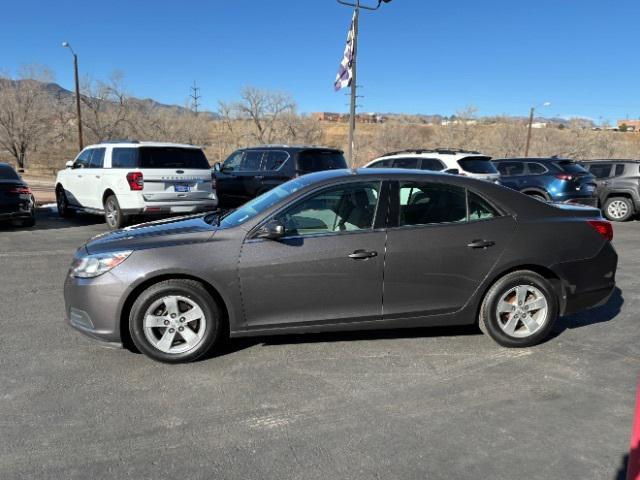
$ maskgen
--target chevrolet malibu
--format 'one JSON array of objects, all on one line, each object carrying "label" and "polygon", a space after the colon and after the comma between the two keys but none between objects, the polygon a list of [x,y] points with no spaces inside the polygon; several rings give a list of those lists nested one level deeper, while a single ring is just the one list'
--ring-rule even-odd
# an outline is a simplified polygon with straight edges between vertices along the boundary
[{"label": "chevrolet malibu", "polygon": [[134,346],[154,360],[173,363],[193,361],[211,350],[223,336],[234,337],[330,331],[476,324],[502,347],[528,347],[546,339],[558,317],[604,304],[614,289],[617,255],[611,244],[613,230],[596,209],[580,206],[546,204],[498,185],[463,177],[401,169],[364,169],[319,172],[291,180],[224,215],[218,213],[142,224],[96,237],[78,250],[65,282],[66,315],[69,323],[84,334],[109,342]]}]

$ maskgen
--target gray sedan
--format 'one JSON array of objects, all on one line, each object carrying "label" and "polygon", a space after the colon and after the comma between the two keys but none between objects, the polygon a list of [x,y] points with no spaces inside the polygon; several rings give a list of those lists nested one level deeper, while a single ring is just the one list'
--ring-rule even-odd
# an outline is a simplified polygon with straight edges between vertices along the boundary
[{"label": "gray sedan", "polygon": [[310,332],[476,324],[499,344],[508,347],[527,347],[546,339],[557,317],[606,303],[615,285],[617,255],[610,242],[613,230],[595,208],[549,205],[500,186],[463,177],[400,169],[363,169],[320,172],[293,179],[225,215],[213,214],[147,223],[94,238],[78,250],[65,283],[66,316],[71,326],[97,339],[136,347],[153,359],[166,362],[185,362],[197,359],[210,350],[220,338]]}]

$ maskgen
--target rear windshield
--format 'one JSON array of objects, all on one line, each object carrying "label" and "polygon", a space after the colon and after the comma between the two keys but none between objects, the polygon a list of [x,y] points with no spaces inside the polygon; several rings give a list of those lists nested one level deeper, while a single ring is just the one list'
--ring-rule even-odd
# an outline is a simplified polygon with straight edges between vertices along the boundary
[{"label": "rear windshield", "polygon": [[112,168],[130,168],[159,169],[210,169],[210,165],[202,150],[193,148],[167,147],[153,147],[125,148],[115,147],[112,152]]},{"label": "rear windshield", "polygon": [[10,166],[6,165],[0,165],[0,179],[5,180],[19,180],[19,177],[17,173]]},{"label": "rear windshield", "polygon": [[298,159],[298,171],[306,173],[326,170],[339,169],[343,169],[347,168],[347,164],[342,152],[333,150],[307,150],[300,153]]},{"label": "rear windshield", "polygon": [[579,174],[588,173],[588,171],[583,167],[576,162],[572,160],[560,160],[555,162],[554,162],[561,170],[568,173],[572,173]]},{"label": "rear windshield", "polygon": [[492,162],[491,162],[489,157],[469,157],[458,160],[458,163],[463,170],[471,173],[490,174],[494,174],[499,173]]}]

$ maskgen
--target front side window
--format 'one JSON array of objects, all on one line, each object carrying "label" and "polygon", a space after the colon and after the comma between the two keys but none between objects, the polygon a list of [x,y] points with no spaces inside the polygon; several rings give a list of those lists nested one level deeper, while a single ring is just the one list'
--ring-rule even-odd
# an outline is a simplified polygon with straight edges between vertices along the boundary
[{"label": "front side window", "polygon": [[466,190],[461,187],[431,183],[403,182],[400,186],[399,194],[400,198],[399,221],[399,226],[425,225],[432,224],[465,222],[467,218],[467,209]]},{"label": "front side window", "polygon": [[386,160],[384,160],[378,161],[368,166],[370,167],[367,168],[383,168],[388,167],[391,165],[392,161],[388,159]]},{"label": "front side window", "polygon": [[74,168],[88,168],[89,166],[90,161],[92,152],[92,149],[87,149],[82,152],[77,158],[74,163]]},{"label": "front side window", "polygon": [[240,170],[245,171],[256,171],[260,170],[263,155],[264,151],[247,150],[242,160]]},{"label": "front side window", "polygon": [[283,224],[287,235],[302,236],[331,233],[337,233],[372,229],[373,227],[380,188],[380,182],[373,182],[344,185],[324,190],[302,200],[276,217],[279,222]]},{"label": "front side window", "polygon": [[93,149],[90,161],[89,168],[98,169],[103,168],[103,164],[105,152],[105,148],[97,148]]},{"label": "front side window", "polygon": [[617,164],[615,167],[615,172],[614,176],[619,176],[623,175],[625,168],[624,164]]},{"label": "front side window", "polygon": [[228,171],[235,171],[240,169],[240,167],[244,153],[244,151],[236,151],[227,158],[224,162],[222,166],[221,170]]},{"label": "front side window", "polygon": [[500,174],[504,176],[518,176],[524,174],[524,164],[520,162],[500,162],[497,164],[497,168]]},{"label": "front side window", "polygon": [[136,168],[138,165],[138,148],[129,148],[117,147],[112,149],[112,168]]}]

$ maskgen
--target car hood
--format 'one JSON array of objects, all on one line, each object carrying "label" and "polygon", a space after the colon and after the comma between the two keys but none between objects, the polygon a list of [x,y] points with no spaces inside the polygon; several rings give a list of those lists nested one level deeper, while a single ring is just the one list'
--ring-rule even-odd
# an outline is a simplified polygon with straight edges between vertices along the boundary
[{"label": "car hood", "polygon": [[104,233],[92,238],[85,246],[88,253],[93,254],[124,250],[135,250],[201,242],[209,240],[218,228],[205,221],[206,214],[197,216],[181,217],[145,223],[112,232]]}]

